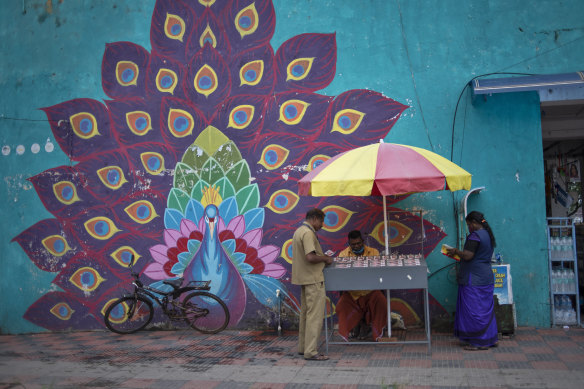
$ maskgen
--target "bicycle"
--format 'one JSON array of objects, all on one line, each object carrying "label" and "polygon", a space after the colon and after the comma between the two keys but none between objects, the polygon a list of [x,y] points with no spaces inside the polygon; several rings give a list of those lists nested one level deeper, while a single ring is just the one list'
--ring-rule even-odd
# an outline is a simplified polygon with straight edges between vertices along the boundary
[{"label": "bicycle", "polygon": [[[227,305],[218,297],[210,292],[210,281],[191,281],[185,286],[181,286],[185,278],[163,281],[163,283],[172,287],[171,291],[167,292],[144,285],[140,279],[140,275],[132,270],[134,259],[132,256],[129,267],[133,278],[134,292],[130,295],[126,295],[112,303],[105,312],[104,317],[105,324],[109,330],[121,334],[130,334],[143,329],[152,321],[154,310],[153,300],[160,305],[165,315],[171,320],[184,320],[194,329],[206,334],[214,334],[226,329],[230,316]],[[183,298],[187,292],[194,292],[187,295]]]}]

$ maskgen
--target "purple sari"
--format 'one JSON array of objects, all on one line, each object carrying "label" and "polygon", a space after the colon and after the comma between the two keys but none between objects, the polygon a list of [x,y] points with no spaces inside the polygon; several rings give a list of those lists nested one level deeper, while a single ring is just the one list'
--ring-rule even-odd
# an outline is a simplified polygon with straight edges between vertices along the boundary
[{"label": "purple sari", "polygon": [[498,333],[496,320],[494,312],[494,298],[493,300],[494,284],[478,286],[468,285],[459,285],[454,328],[454,334],[462,341],[477,347],[487,347],[495,345],[498,341]]}]

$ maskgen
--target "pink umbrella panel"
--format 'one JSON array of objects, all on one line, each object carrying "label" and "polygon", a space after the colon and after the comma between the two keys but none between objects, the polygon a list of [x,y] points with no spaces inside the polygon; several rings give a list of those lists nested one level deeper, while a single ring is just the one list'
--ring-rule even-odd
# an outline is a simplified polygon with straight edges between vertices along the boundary
[{"label": "pink umbrella panel", "polygon": [[378,143],[357,148],[339,154],[326,161],[311,171],[298,182],[298,195],[325,196],[383,196],[385,231],[385,253],[389,254],[386,196],[412,193],[437,191],[446,189],[453,191],[471,188],[471,174],[447,159],[433,152],[417,147],[388,143]]}]

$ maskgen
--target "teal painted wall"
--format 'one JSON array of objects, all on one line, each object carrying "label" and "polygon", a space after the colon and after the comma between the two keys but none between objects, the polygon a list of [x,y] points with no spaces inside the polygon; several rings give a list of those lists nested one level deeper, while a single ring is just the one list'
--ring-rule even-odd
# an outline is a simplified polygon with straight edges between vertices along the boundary
[{"label": "teal painted wall", "polygon": [[[472,105],[469,90],[464,91],[458,109],[454,131],[453,120],[458,97],[469,80],[478,75],[496,72],[536,73],[561,73],[579,70],[584,62],[584,11],[577,0],[528,2],[488,1],[444,1],[437,8],[424,1],[290,1],[275,0],[276,28],[271,44],[275,49],[288,39],[304,32],[337,33],[337,66],[334,81],[320,93],[335,95],[350,89],[369,88],[409,106],[387,137],[387,141],[409,144],[430,149],[460,164],[473,174],[473,186],[483,186],[487,189],[469,200],[469,207],[485,213],[497,237],[498,250],[511,265],[518,325],[549,326],[548,269],[546,259],[544,183],[538,96],[534,93],[493,95]],[[67,164],[68,160],[59,149],[40,108],[78,97],[106,98],[101,88],[101,60],[106,42],[130,41],[149,49],[150,22],[154,1],[128,1],[102,2],[66,1],[53,3],[50,11],[42,1],[3,2],[0,8],[0,134],[1,146],[10,146],[11,153],[0,156],[2,216],[0,253],[0,328],[3,333],[35,332],[44,330],[21,318],[25,310],[41,295],[52,289],[51,282],[55,275],[38,270],[12,238],[39,220],[50,216],[26,179],[50,167]],[[415,194],[398,205],[404,209],[424,209],[426,219],[442,228],[448,236],[442,242],[452,244],[456,243],[456,226],[453,203],[458,204],[464,193]],[[445,268],[430,277],[430,291],[450,313],[454,310],[456,288],[449,270]],[[431,271],[437,271],[449,263],[436,249],[428,258]],[[47,140],[55,145],[55,151],[45,152]],[[30,151],[35,142],[42,150],[36,155]],[[25,145],[24,155],[15,153],[17,145]]]}]

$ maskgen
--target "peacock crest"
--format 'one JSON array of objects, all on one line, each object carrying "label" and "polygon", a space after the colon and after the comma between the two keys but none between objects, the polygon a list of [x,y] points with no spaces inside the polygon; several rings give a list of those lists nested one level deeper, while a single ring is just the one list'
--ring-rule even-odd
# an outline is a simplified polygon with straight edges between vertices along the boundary
[{"label": "peacock crest", "polygon": [[[102,87],[110,99],[104,102],[82,97],[44,108],[55,138],[72,163],[48,169],[29,179],[52,218],[41,220],[14,238],[40,270],[57,273],[52,288],[27,309],[24,318],[49,330],[103,328],[103,311],[130,281],[127,266],[132,255],[137,259],[137,266],[153,285],[162,287],[162,281],[182,276],[189,280],[211,280],[212,290],[228,304],[232,327],[255,319],[257,310],[275,307],[277,289],[290,309],[298,311],[297,292],[290,284],[291,236],[309,208],[318,206],[326,212],[325,226],[320,236],[323,245],[339,251],[346,243],[346,232],[356,228],[369,233],[371,244],[383,245],[382,210],[380,198],[300,198],[296,193],[297,181],[309,171],[339,152],[375,142],[385,137],[407,107],[372,90],[350,90],[333,97],[316,93],[333,81],[336,65],[336,34],[306,33],[291,38],[274,51],[270,44],[277,18],[270,0],[189,1],[157,0],[153,11],[150,34],[152,51],[130,42],[107,43],[102,62]],[[409,242],[422,238],[413,232],[420,219],[408,213],[391,227],[391,242],[407,251]],[[424,220],[424,250],[427,255],[445,235],[439,228]]]}]

